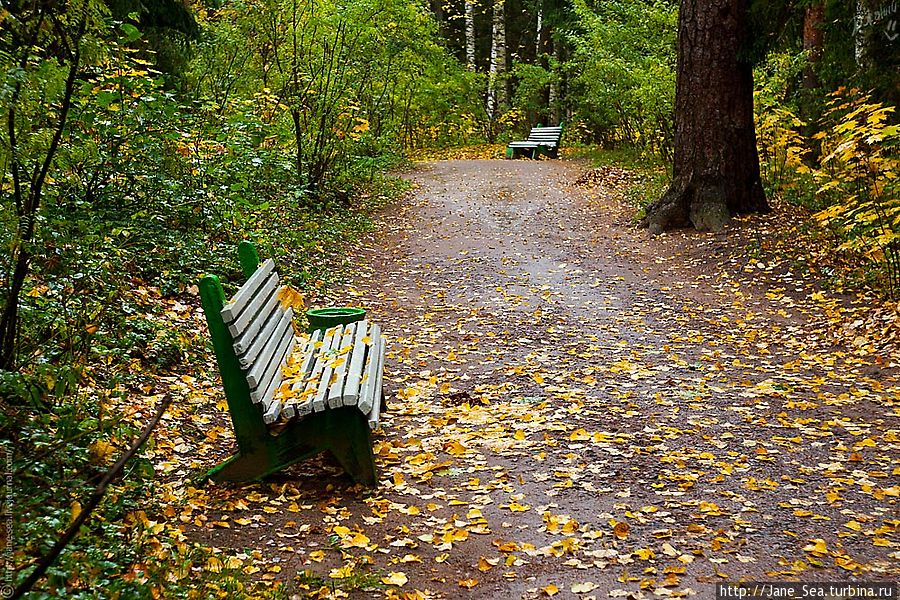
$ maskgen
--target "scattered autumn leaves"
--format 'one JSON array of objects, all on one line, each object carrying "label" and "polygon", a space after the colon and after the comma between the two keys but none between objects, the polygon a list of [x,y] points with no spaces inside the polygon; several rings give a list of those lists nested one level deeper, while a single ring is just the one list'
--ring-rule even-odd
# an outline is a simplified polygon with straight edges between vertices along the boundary
[{"label": "scattered autumn leaves", "polygon": [[387,366],[389,408],[374,444],[382,485],[371,494],[353,487],[326,462],[305,463],[280,480],[245,487],[190,486],[189,471],[213,465],[229,447],[229,430],[212,406],[221,396],[214,373],[191,380],[185,404],[158,441],[153,458],[170,482],[161,498],[167,523],[215,548],[207,569],[234,569],[259,582],[282,582],[295,593],[317,597],[455,598],[460,597],[707,597],[713,583],[742,579],[896,578],[900,555],[897,518],[900,435],[896,366],[883,338],[871,329],[867,304],[823,292],[783,261],[766,221],[741,226],[768,245],[748,260],[741,237],[644,239],[641,233],[608,224],[603,215],[620,209],[603,186],[578,192],[566,185],[576,178],[559,162],[523,161],[516,163],[438,163],[420,176],[417,197],[385,223],[380,247],[360,261],[356,287],[344,292],[366,306],[393,339]]}]

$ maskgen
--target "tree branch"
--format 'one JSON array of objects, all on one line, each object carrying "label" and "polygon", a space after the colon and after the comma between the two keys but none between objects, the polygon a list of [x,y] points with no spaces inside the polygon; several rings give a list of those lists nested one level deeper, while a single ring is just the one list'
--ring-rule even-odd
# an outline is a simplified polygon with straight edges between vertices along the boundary
[{"label": "tree branch", "polygon": [[80,513],[62,536],[45,556],[41,558],[34,569],[29,575],[16,589],[10,598],[14,600],[29,592],[66,547],[74,538],[104,497],[107,488],[123,469],[128,460],[132,458],[147,440],[172,402],[172,397],[168,395],[160,403],[157,412],[131,447],[107,472],[94,490]]}]

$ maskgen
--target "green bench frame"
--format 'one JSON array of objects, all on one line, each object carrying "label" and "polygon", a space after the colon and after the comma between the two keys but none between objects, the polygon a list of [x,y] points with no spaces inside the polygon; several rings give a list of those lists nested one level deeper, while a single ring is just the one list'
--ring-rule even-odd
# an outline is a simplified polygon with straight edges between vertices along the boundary
[{"label": "green bench frame", "polygon": [[[325,450],[330,451],[349,475],[357,482],[372,487],[378,482],[372,447],[371,429],[368,418],[355,406],[343,406],[309,414],[302,418],[272,427],[264,422],[261,406],[252,401],[248,382],[234,349],[234,340],[221,314],[227,302],[219,280],[215,275],[205,275],[199,285],[202,305],[207,320],[238,447],[238,453],[207,472],[206,478],[216,481],[246,481],[257,480]],[[243,273],[248,279],[259,267],[259,258],[254,245],[245,241],[238,245],[238,254]]]}]

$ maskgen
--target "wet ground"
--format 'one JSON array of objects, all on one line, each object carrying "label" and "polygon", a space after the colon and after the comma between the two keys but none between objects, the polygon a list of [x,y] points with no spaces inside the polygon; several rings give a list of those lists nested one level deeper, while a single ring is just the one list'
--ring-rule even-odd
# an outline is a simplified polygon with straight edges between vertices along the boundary
[{"label": "wet ground", "polygon": [[[383,484],[374,492],[359,491],[326,459],[302,464],[264,485],[206,490],[210,519],[193,534],[230,552],[261,550],[270,578],[287,582],[298,594],[459,598],[715,597],[715,584],[736,581],[896,581],[900,575],[900,417],[896,356],[876,335],[840,323],[866,319],[865,301],[823,293],[804,267],[773,254],[775,230],[764,220],[738,222],[722,234],[677,233],[656,238],[634,227],[616,188],[574,185],[585,167],[568,161],[449,161],[424,164],[408,175],[417,187],[405,202],[387,211],[376,235],[358,249],[355,280],[341,294],[369,310],[392,340],[385,370],[390,407],[374,440]],[[243,527],[214,527],[214,520],[245,519]]]}]

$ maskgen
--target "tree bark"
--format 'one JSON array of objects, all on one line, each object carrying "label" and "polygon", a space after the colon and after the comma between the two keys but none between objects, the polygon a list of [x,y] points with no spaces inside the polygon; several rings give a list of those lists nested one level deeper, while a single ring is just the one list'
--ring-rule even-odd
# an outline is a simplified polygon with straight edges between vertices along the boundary
[{"label": "tree bark", "polygon": [[[559,95],[560,97],[560,80],[561,74],[553,68],[553,61],[548,61],[550,70],[552,74],[550,79],[548,97],[548,106],[551,126],[559,126],[561,122]],[[555,37],[551,40],[552,54],[558,63],[562,61],[559,55],[560,49],[560,45]]]},{"label": "tree bark", "polygon": [[752,66],[740,57],[748,37],[748,0],[681,0],[679,20],[675,118],[676,124],[673,182],[665,194],[649,206],[642,224],[654,233],[670,229],[692,226],[698,230],[720,231],[732,216],[741,213],[767,211],[768,206],[761,182],[754,124]]},{"label": "tree bark", "polygon": [[476,67],[475,60],[476,43],[475,36],[475,9],[474,0],[465,0],[465,25],[466,47],[466,58],[467,66],[470,71],[475,71]]},{"label": "tree bark", "polygon": [[506,104],[506,83],[503,77],[506,70],[506,61],[507,57],[506,46],[506,34],[504,5],[506,0],[493,0],[491,60],[488,83],[487,108],[487,113],[490,120],[494,120],[496,109]]},{"label": "tree bark", "polygon": [[815,89],[821,86],[816,69],[822,55],[824,44],[825,3],[821,1],[807,7],[804,14],[803,47],[807,54],[807,63],[803,75],[803,85],[805,89]]},{"label": "tree bark", "polygon": [[854,37],[855,59],[858,68],[864,68],[868,66],[869,58],[869,42],[867,34],[867,29],[871,28],[874,21],[873,11],[864,0],[857,0],[854,22]]}]

